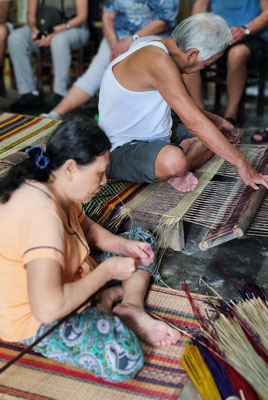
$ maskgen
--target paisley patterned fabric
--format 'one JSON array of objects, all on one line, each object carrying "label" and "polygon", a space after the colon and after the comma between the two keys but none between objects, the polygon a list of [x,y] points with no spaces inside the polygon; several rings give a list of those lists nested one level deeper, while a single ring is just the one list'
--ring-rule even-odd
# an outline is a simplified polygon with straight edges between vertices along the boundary
[{"label": "paisley patterned fabric", "polygon": [[[117,316],[103,312],[94,307],[90,307],[79,313],[77,313],[62,324],[35,346],[34,350],[51,359],[84,369],[93,373],[96,377],[100,377],[109,382],[118,382],[128,380],[133,378],[143,366],[144,361],[142,348],[137,337]],[[144,241],[150,243],[155,253],[156,250],[156,241],[149,231],[144,230],[140,228],[136,228],[131,231],[121,234],[121,236],[134,240]],[[58,320],[53,323],[48,325],[42,325],[34,336],[20,343],[31,345],[37,338],[41,336],[56,324]],[[101,262],[113,255],[110,253],[101,253],[97,258],[97,262]],[[137,269],[144,269],[148,271],[152,274],[155,267],[155,262],[148,267],[141,266]]]},{"label": "paisley patterned fabric", "polygon": [[[95,307],[91,307],[81,312],[70,318],[48,336],[35,346],[35,351],[51,359],[84,369],[93,373],[96,377],[100,377],[107,381],[114,382],[119,382],[133,378],[143,366],[143,353],[136,335],[123,324],[117,316],[102,312]],[[56,323],[48,325],[41,325],[36,335],[22,343],[29,345],[42,335]]]},{"label": "paisley patterned fabric", "polygon": [[114,25],[118,38],[121,39],[133,34],[146,25],[154,20],[161,19],[167,22],[170,27],[170,31],[175,27],[180,1],[176,0],[107,0],[103,11],[110,12],[115,12],[116,14],[114,21]]}]

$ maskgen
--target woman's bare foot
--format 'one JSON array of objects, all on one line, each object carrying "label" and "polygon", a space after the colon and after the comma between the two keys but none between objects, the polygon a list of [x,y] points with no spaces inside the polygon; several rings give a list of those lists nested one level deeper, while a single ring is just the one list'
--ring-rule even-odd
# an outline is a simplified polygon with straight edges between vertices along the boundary
[{"label": "woman's bare foot", "polygon": [[96,299],[96,307],[100,310],[107,313],[112,313],[112,309],[114,304],[115,303],[123,298],[123,290],[122,286],[115,286],[105,290],[98,295]]},{"label": "woman's bare foot", "polygon": [[178,177],[170,178],[167,182],[177,190],[183,192],[189,192],[194,190],[197,185],[199,181],[198,180],[193,174],[192,172],[188,172],[182,177]]},{"label": "woman's bare foot", "polygon": [[183,152],[185,155],[188,150],[191,144],[193,144],[195,142],[199,141],[200,139],[196,137],[192,138],[185,139],[180,142],[180,146],[183,150]]},{"label": "woman's bare foot", "polygon": [[180,339],[181,335],[177,330],[171,327],[166,323],[162,321],[157,320],[153,318],[141,307],[134,305],[125,303],[116,306],[113,310],[113,313],[120,317],[120,318],[128,327],[134,331],[138,337],[146,343],[150,345],[157,346],[164,346],[174,344]]}]

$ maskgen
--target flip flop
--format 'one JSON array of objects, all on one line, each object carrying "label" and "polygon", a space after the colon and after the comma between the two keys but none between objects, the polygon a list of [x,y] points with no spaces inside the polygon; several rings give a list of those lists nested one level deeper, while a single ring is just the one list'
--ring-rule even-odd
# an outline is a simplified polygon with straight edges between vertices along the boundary
[{"label": "flip flop", "polygon": [[[259,144],[268,143],[268,127],[261,129],[255,131],[254,135],[251,136],[251,141],[256,144]],[[254,138],[255,135],[259,135],[263,138],[260,140],[258,140]]]}]

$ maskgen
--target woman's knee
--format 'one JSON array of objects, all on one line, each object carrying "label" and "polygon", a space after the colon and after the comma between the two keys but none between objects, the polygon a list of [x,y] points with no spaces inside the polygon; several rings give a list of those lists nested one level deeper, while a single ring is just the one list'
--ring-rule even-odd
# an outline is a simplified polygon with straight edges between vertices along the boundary
[{"label": "woman's knee", "polygon": [[63,32],[54,36],[51,42],[51,52],[55,54],[55,55],[61,51],[63,49],[67,49],[67,51],[71,51],[71,47],[64,32]]},{"label": "woman's knee", "polygon": [[93,334],[95,338],[95,345],[93,346],[96,359],[99,364],[99,369],[101,377],[106,380],[112,382],[118,382],[128,380],[134,378],[136,374],[140,371],[144,363],[144,358],[142,349],[139,341],[135,334],[116,316],[101,312],[100,310],[93,308],[90,314],[91,319],[90,334]]},{"label": "woman's knee", "polygon": [[27,29],[28,27],[27,26],[22,28],[16,29],[10,33],[7,40],[8,44],[8,48],[12,51],[13,50],[21,49],[22,47],[26,47],[30,40],[31,40],[29,30]]}]

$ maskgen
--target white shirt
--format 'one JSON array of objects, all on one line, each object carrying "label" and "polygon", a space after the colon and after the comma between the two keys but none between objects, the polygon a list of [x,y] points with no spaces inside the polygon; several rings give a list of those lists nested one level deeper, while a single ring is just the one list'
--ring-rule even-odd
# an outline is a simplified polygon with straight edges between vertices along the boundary
[{"label": "white shirt", "polygon": [[171,109],[160,93],[156,90],[140,92],[132,91],[125,88],[117,81],[113,73],[113,66],[129,56],[131,54],[143,47],[153,45],[161,48],[168,53],[167,49],[161,42],[155,41],[146,41],[138,44],[130,49],[125,53],[116,58],[109,66],[104,74],[100,90],[99,103],[99,125],[108,136],[112,144],[112,150],[119,146],[134,140],[143,141],[153,141],[159,139],[169,143],[170,141],[172,122],[171,113]]}]

